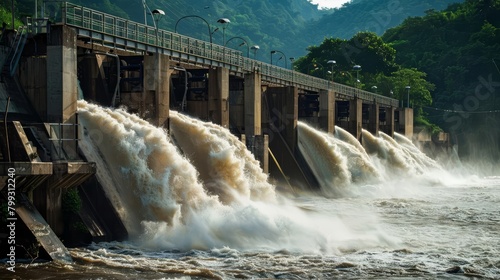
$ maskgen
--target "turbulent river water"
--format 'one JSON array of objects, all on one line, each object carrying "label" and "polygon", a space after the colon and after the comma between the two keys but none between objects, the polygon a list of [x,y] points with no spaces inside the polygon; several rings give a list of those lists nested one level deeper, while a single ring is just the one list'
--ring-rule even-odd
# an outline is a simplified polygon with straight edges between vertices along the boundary
[{"label": "turbulent river water", "polygon": [[428,157],[401,134],[392,138],[382,133],[375,137],[364,130],[362,145],[339,127],[333,136],[317,130],[302,122],[298,124],[299,148],[320,184],[320,190],[308,191],[285,185],[273,185],[259,167],[258,163],[239,140],[219,126],[193,119],[175,112],[171,116],[171,135],[124,111],[106,109],[79,101],[79,117],[85,127],[81,148],[89,159],[97,163],[100,179],[131,236],[127,242],[99,243],[69,250],[75,262],[71,264],[46,263],[18,264],[15,274],[2,272],[0,278],[5,279],[351,279],[419,278],[432,279],[468,279],[475,278],[500,279],[500,167],[484,175],[479,168],[466,168],[457,162],[438,162]]}]

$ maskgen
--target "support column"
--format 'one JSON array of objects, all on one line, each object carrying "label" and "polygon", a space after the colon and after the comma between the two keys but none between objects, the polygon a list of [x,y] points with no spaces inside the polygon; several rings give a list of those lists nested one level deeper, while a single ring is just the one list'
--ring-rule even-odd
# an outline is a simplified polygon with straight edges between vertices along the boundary
[{"label": "support column", "polygon": [[209,106],[208,113],[209,111],[209,120],[222,126],[229,129],[229,69],[221,67],[214,68],[216,69],[210,68],[209,71],[208,106]]},{"label": "support column", "polygon": [[284,130],[282,134],[284,136],[287,143],[292,151],[295,151],[297,144],[297,133],[298,111],[298,89],[292,86],[284,87],[284,92],[282,96],[282,101],[281,108],[282,115],[279,121],[280,127],[284,125],[285,126]]},{"label": "support column", "polygon": [[307,188],[311,188],[316,185],[313,178],[305,170],[307,166],[300,154],[298,147],[297,123],[298,121],[298,88],[291,86],[289,87],[269,87],[265,93],[269,106],[268,114],[265,117],[269,123],[269,147],[272,153],[272,160],[269,164],[270,175],[275,179],[279,180],[283,179],[283,172],[286,177],[285,181],[291,183],[294,187]]},{"label": "support column", "polygon": [[371,103],[369,110],[369,116],[368,131],[374,135],[378,135],[377,134],[379,130],[379,122],[380,124],[379,117],[379,112],[380,106],[376,102],[372,104]]},{"label": "support column", "polygon": [[245,142],[256,158],[260,163],[264,173],[268,173],[269,171],[268,149],[269,139],[268,135],[262,135],[262,98],[261,77],[260,73],[255,72],[245,74],[244,79],[244,120]]},{"label": "support column", "polygon": [[267,174],[269,173],[269,155],[268,151],[269,147],[269,136],[267,135],[263,135],[263,157],[261,161],[262,166],[263,170],[264,173]]},{"label": "support column", "polygon": [[[289,87],[269,87],[265,93],[269,103],[269,122],[271,125],[271,132],[274,134],[280,134],[292,152],[294,152],[297,145],[297,132],[298,110],[298,92],[297,88],[291,86]],[[278,136],[269,136],[273,139],[269,140],[272,142]]]},{"label": "support column", "polygon": [[355,137],[359,140],[361,136],[362,126],[362,100],[356,97],[355,98],[349,101],[349,120],[348,131]]},{"label": "support column", "polygon": [[244,81],[244,125],[245,135],[249,137],[262,134],[261,122],[262,108],[262,103],[261,96],[262,92],[261,87],[261,78],[260,73],[255,72],[245,74]]},{"label": "support column", "polygon": [[251,145],[248,147],[254,155],[256,159],[260,162],[260,166],[263,170],[264,173],[269,173],[269,155],[268,151],[269,143],[269,136],[267,135],[258,135],[256,136],[246,140],[247,145]]},{"label": "support column", "polygon": [[391,106],[385,109],[386,111],[386,123],[384,131],[386,134],[392,137],[394,137],[395,126],[395,122],[394,118],[395,114],[395,108]]},{"label": "support column", "polygon": [[76,117],[78,93],[77,78],[77,59],[76,36],[75,30],[65,25],[53,25],[51,29],[50,35],[47,40],[47,121],[53,123],[59,123],[63,124],[58,128],[58,137],[66,140],[62,141],[62,146],[68,158],[77,158],[77,143],[76,139],[78,134],[76,124],[77,122]]},{"label": "support column", "polygon": [[400,123],[403,124],[403,129],[402,133],[408,138],[411,139],[413,136],[413,109],[411,108],[403,108],[400,112]]},{"label": "support column", "polygon": [[319,120],[320,128],[328,133],[333,134],[335,129],[335,94],[333,90],[322,90],[319,94],[320,109],[319,116]]},{"label": "support column", "polygon": [[163,54],[155,53],[151,56],[144,56],[144,92],[143,96],[147,96],[148,92],[153,94],[153,102],[154,112],[152,119],[153,124],[159,127],[163,127],[168,128],[170,87],[170,76],[172,72],[170,68],[170,62],[169,57]]}]

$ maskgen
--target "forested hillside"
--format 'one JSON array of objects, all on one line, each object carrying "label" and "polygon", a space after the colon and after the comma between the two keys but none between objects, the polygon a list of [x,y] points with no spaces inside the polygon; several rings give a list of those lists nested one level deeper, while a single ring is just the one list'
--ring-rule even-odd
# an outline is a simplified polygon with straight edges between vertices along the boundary
[{"label": "forested hillside", "polygon": [[[471,156],[499,159],[500,139],[500,0],[468,0],[464,3],[453,5],[441,12],[429,10],[425,16],[408,18],[403,24],[386,32],[382,38],[397,50],[396,62],[405,67],[414,67],[428,74],[428,80],[437,86],[433,93],[433,104],[425,109],[430,120],[444,129],[453,133],[464,151]],[[481,151],[477,151],[477,143],[480,143]]]},{"label": "forested hillside", "polygon": [[[177,22],[177,32],[193,37],[208,40],[209,36],[206,24],[200,18],[192,17],[183,19],[179,22],[182,17],[193,15],[200,17],[208,22],[212,31],[219,28],[213,35],[214,43],[223,44],[223,34],[222,26],[216,22],[220,18],[228,18],[231,22],[225,29],[226,40],[236,36],[244,39],[247,43],[240,47],[243,41],[233,40],[231,47],[238,48],[246,54],[248,46],[259,45],[260,49],[257,55],[257,59],[269,61],[271,50],[280,50],[289,57],[297,57],[305,55],[307,46],[319,44],[324,38],[333,36],[344,38],[349,38],[357,32],[365,30],[376,31],[380,35],[388,28],[399,24],[408,16],[422,15],[425,10],[433,8],[439,10],[446,7],[448,2],[458,2],[462,0],[407,0],[403,1],[389,0],[357,0],[339,9],[327,10],[318,10],[318,6],[311,3],[307,0],[146,0],[147,4],[151,10],[160,8],[166,12],[166,16],[160,20],[159,25],[162,29],[174,31]],[[140,22],[144,22],[144,10],[141,0],[69,0],[71,2],[101,11]],[[23,15],[34,15],[35,0],[15,0],[16,14]],[[0,4],[10,10],[11,0],[0,0]],[[153,25],[152,20],[148,14],[148,24]],[[37,1],[41,9],[43,1]],[[45,4],[48,5],[56,1],[52,1]]]},{"label": "forested hillside", "polygon": [[407,0],[403,1],[389,0],[380,0],[376,1],[362,0],[357,0],[343,5],[343,7],[338,9],[316,21],[310,22],[306,28],[309,32],[312,41],[320,41],[327,37],[334,37],[347,39],[351,37],[359,31],[371,31],[381,36],[387,29],[395,26],[403,22],[407,17],[424,15],[425,11],[432,10],[440,10],[444,9],[450,4],[463,1],[457,0],[425,1],[417,0]]}]

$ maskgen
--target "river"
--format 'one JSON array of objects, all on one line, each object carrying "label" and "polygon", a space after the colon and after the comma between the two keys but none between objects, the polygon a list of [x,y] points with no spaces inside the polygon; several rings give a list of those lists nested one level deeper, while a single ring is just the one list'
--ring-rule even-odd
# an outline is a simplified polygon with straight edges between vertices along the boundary
[{"label": "river", "polygon": [[383,279],[387,278],[402,279],[418,278],[429,279],[500,279],[500,167],[485,175],[475,164],[465,168],[459,161],[443,163],[428,157],[401,134],[392,138],[382,134],[375,136],[364,131],[362,146],[338,127],[334,136],[330,136],[303,123],[299,123],[299,148],[320,181],[321,189],[314,191],[307,191],[286,185],[273,185],[244,146],[225,129],[172,112],[171,120],[172,140],[164,131],[120,110],[105,109],[79,101],[80,118],[87,131],[81,142],[86,155],[97,162],[101,175],[107,178],[107,193],[111,198],[131,236],[127,242],[95,243],[85,247],[69,249],[74,260],[72,264],[45,263],[17,264],[15,276],[2,272],[0,278],[5,279]]}]

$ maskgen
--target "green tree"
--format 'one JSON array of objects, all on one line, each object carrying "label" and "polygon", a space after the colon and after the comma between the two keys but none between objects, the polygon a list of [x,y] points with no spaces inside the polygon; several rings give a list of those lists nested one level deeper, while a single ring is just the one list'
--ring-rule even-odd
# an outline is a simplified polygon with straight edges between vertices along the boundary
[{"label": "green tree", "polygon": [[[394,98],[404,101],[405,107],[409,99],[410,105],[414,108],[416,116],[422,116],[422,109],[424,106],[428,106],[432,104],[432,97],[431,93],[435,88],[434,84],[431,83],[426,80],[426,73],[417,70],[413,68],[404,68],[395,72],[389,77],[388,81],[391,85],[394,93]],[[410,87],[409,94],[406,86]]]},{"label": "green tree", "polygon": [[[334,38],[327,38],[318,46],[309,46],[307,55],[299,59],[295,64],[298,71],[319,77],[330,79],[332,70],[334,80],[338,82],[350,85],[355,85],[355,77],[359,75],[362,84],[366,84],[378,73],[383,73],[388,74],[398,69],[395,59],[396,52],[391,46],[383,42],[382,38],[371,32],[359,32],[349,40]],[[353,65],[361,65],[361,70],[357,74],[353,69]],[[336,64],[328,64],[329,60],[334,60]]]}]

